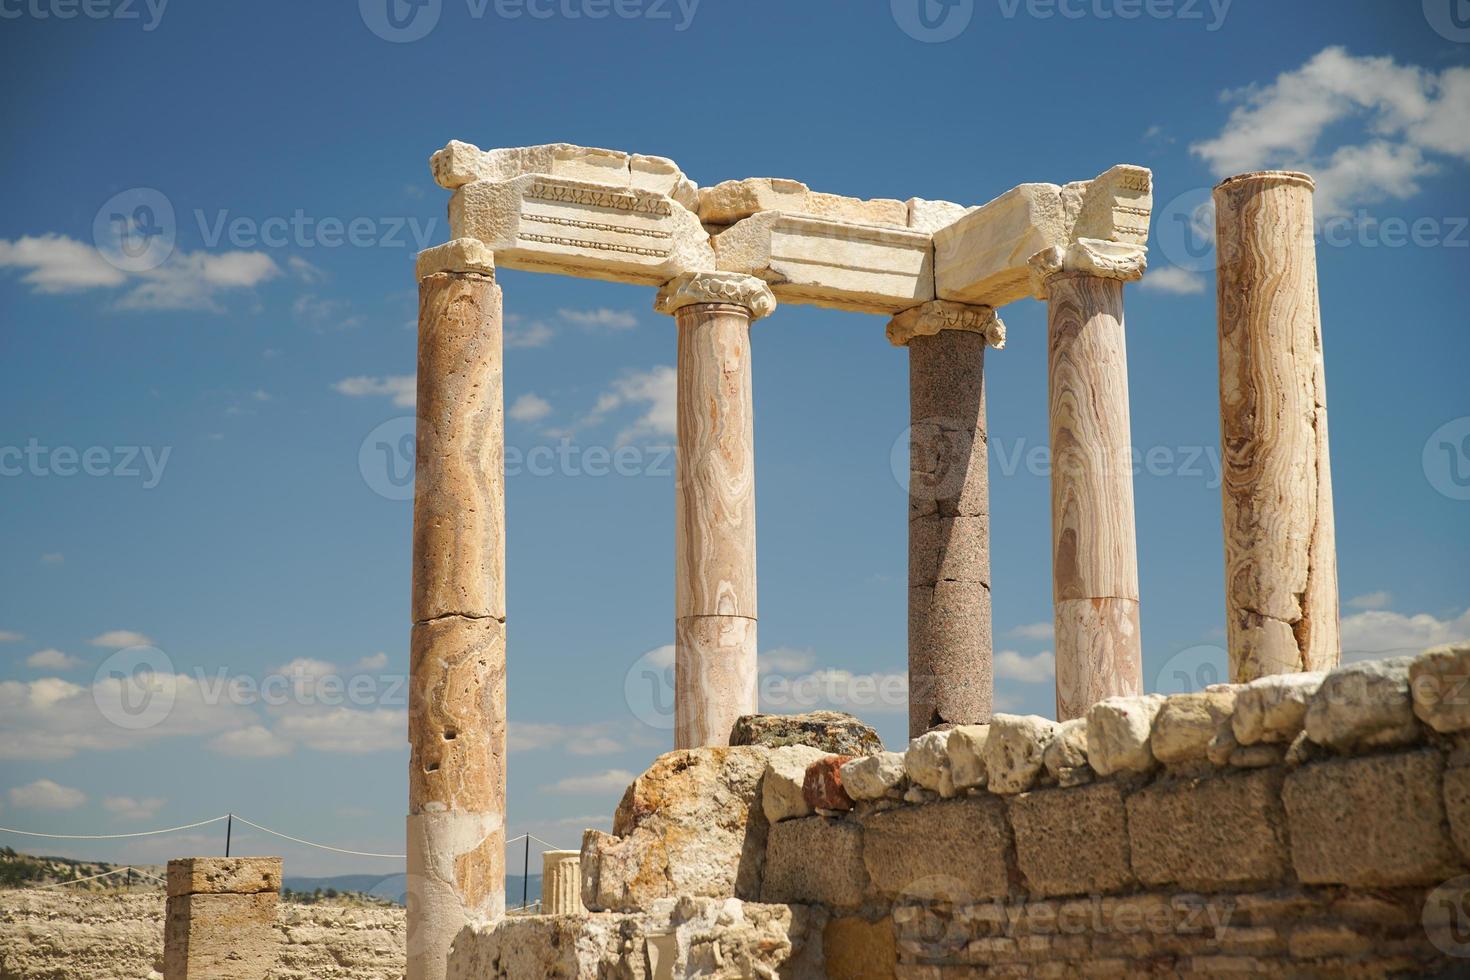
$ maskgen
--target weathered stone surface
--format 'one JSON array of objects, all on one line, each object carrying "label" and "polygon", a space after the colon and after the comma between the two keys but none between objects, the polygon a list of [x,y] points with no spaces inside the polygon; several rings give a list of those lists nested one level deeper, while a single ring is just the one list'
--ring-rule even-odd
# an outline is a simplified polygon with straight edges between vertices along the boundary
[{"label": "weathered stone surface", "polygon": [[908,227],[915,230],[933,233],[957,221],[972,211],[976,210],[976,206],[965,206],[946,201],[911,198],[908,202]]},{"label": "weathered stone surface", "polygon": [[1043,754],[1043,762],[1050,776],[1062,787],[1080,786],[1091,781],[1094,773],[1087,759],[1087,718],[1077,718],[1060,723],[1053,738],[1047,745]]},{"label": "weathered stone surface", "polygon": [[497,619],[450,616],[415,625],[411,632],[409,704],[409,794],[411,814],[446,809],[503,815],[506,759],[506,678],[505,625]]},{"label": "weathered stone surface", "polygon": [[1441,776],[1443,764],[1439,753],[1431,749],[1398,754],[1322,761],[1301,767],[1287,776],[1282,795],[1289,824],[1293,866],[1303,883],[1386,887],[1439,883],[1461,872],[1459,861],[1447,835]]},{"label": "weathered stone surface", "polygon": [[927,733],[911,740],[905,758],[905,769],[912,783],[937,793],[946,799],[955,795],[951,761],[948,749],[951,730],[942,730]]},{"label": "weathered stone surface", "polygon": [[1266,675],[1237,689],[1236,706],[1231,721],[1235,738],[1240,745],[1252,745],[1261,742],[1290,744],[1303,729],[1308,701],[1320,686],[1326,674],[1321,672]]},{"label": "weathered stone surface", "polygon": [[1011,821],[1015,832],[1017,863],[1032,896],[1085,895],[1126,889],[1134,881],[1129,861],[1129,844],[1122,791],[1116,783],[1109,782],[1074,790],[1043,790],[1020,795],[1008,800]]},{"label": "weathered stone surface", "polygon": [[996,797],[980,796],[864,815],[864,862],[875,888],[887,898],[924,897],[940,892],[972,901],[998,898],[1008,895],[1010,838],[1004,803]]},{"label": "weathered stone surface", "polygon": [[1022,793],[1031,788],[1042,770],[1044,750],[1056,735],[1057,723],[1041,717],[997,714],[991,720],[984,750],[988,789],[992,792],[1003,794]]},{"label": "weathered stone surface", "polygon": [[968,305],[939,300],[934,300],[903,312],[891,319],[886,330],[888,340],[895,346],[908,346],[916,337],[933,336],[947,330],[975,333],[984,339],[987,346],[1002,350],[1005,345],[1006,329],[1004,324],[990,307]]},{"label": "weathered stone surface", "polygon": [[635,911],[648,909],[657,899],[681,896],[754,899],[758,894],[768,825],[763,814],[758,790],[771,750],[757,747],[684,749],[663,755],[629,787],[615,815],[612,835],[588,830],[582,846],[583,902],[592,911]]},{"label": "weathered stone surface", "polygon": [[474,145],[452,140],[444,149],[435,153],[430,162],[435,181],[442,187],[452,190],[478,180],[506,180],[530,174],[552,175],[653,191],[668,196],[692,211],[698,205],[698,188],[667,158],[562,143],[483,151]]},{"label": "weathered stone surface", "polygon": [[1071,184],[1063,190],[1064,208],[1069,212],[1070,236],[1075,239],[1085,238],[1142,245],[1147,243],[1153,202],[1151,171],[1135,165],[1119,164],[1082,185],[1075,218],[1070,214],[1074,199]]},{"label": "weathered stone surface", "polygon": [[168,898],[164,931],[164,980],[264,980],[274,969],[282,935],[274,928],[279,896],[278,892],[258,892],[251,894],[197,893]]},{"label": "weathered stone surface", "polygon": [[684,273],[662,287],[656,297],[654,307],[656,312],[673,316],[686,307],[699,305],[726,304],[744,307],[749,314],[747,324],[771,315],[777,306],[774,295],[764,281],[741,273],[700,271]]},{"label": "weathered stone surface", "polygon": [[281,891],[282,859],[277,857],[200,857],[169,860],[167,868],[167,897],[177,897],[194,894],[251,894]]},{"label": "weathered stone surface", "polygon": [[709,225],[729,225],[762,212],[778,211],[846,222],[907,227],[909,219],[909,206],[905,202],[889,199],[866,200],[813,191],[805,184],[794,180],[778,178],[748,178],[743,180],[727,181],[701,190],[698,210],[701,221]]},{"label": "weathered stone surface", "polygon": [[1155,719],[1152,731],[1152,752],[1158,760],[1167,764],[1191,762],[1206,759],[1208,746],[1223,731],[1229,731],[1236,698],[1234,690],[1224,690],[1195,692],[1171,696],[1166,699]]},{"label": "weathered stone surface", "polygon": [[907,779],[904,754],[895,752],[882,752],[854,759],[844,764],[841,773],[844,786],[852,799],[859,800],[901,799]]},{"label": "weathered stone surface", "polygon": [[813,811],[805,801],[803,791],[807,767],[822,758],[825,753],[814,747],[796,745],[771,750],[761,785],[762,808],[767,820],[773,824],[786,819],[807,816]]},{"label": "weathered stone surface", "polygon": [[1139,696],[1108,698],[1094,705],[1087,713],[1087,748],[1089,765],[1101,776],[1125,771],[1146,772],[1157,764],[1151,748],[1152,724],[1165,699],[1159,695]]},{"label": "weathered stone surface", "polygon": [[1445,769],[1443,776],[1443,799],[1451,838],[1462,860],[1470,865],[1470,766],[1460,765]]},{"label": "weathered stone surface", "polygon": [[[675,747],[727,746],[735,720],[758,707],[758,620],[745,615],[692,615],[678,618],[675,623]],[[694,480],[685,480],[680,484],[686,491],[693,486]],[[686,453],[681,457],[686,463],[691,457]],[[676,534],[676,540],[689,540]],[[753,586],[753,560],[750,565]]]},{"label": "weathered stone surface", "polygon": [[478,239],[493,252],[499,267],[660,286],[683,273],[716,268],[708,236],[695,215],[664,194],[640,188],[558,176],[533,174],[505,180],[478,180],[461,186],[452,196],[448,210],[452,237]]},{"label": "weathered stone surface", "polygon": [[1470,643],[1458,643],[1433,648],[1415,659],[1410,668],[1410,682],[1415,715],[1437,732],[1450,733],[1470,730]]},{"label": "weathered stone surface", "polygon": [[956,790],[983,787],[987,784],[988,776],[984,755],[990,729],[988,725],[960,725],[950,730],[947,748],[951,764],[951,779]]},{"label": "weathered stone surface", "polygon": [[871,923],[860,917],[837,917],[828,921],[823,933],[823,947],[825,952],[824,973],[827,980],[894,980],[898,954],[896,947],[894,923],[888,916]]},{"label": "weathered stone surface", "polygon": [[1065,242],[1068,230],[1058,184],[1022,184],[935,232],[936,266],[936,295],[943,300],[996,307],[1033,295],[1033,287],[1027,261],[1045,248]]},{"label": "weathered stone surface", "polygon": [[1328,673],[1308,704],[1305,720],[1305,732],[1314,743],[1340,751],[1407,744],[1416,740],[1421,734],[1409,688],[1409,669],[1413,658],[1400,657],[1344,666]]},{"label": "weathered stone surface", "polygon": [[494,278],[495,270],[494,254],[483,243],[471,238],[455,240],[420,251],[416,259],[416,278],[422,279],[430,275],[445,273],[459,274],[472,273]]},{"label": "weathered stone surface", "polygon": [[1175,884],[1187,888],[1207,890],[1244,886],[1265,886],[1289,877],[1290,864],[1280,798],[1282,775],[1278,770],[1223,775],[1202,779],[1177,779],[1158,782],[1130,795],[1126,803],[1132,867],[1139,880],[1147,885]]},{"label": "weathered stone surface", "polygon": [[585,911],[581,898],[580,851],[560,850],[547,850],[542,855],[541,912],[547,915],[581,915]]},{"label": "weathered stone surface", "polygon": [[803,794],[806,805],[818,812],[846,812],[852,808],[853,801],[843,786],[840,767],[853,758],[848,756],[826,756],[810,764],[806,770],[803,787]]},{"label": "weathered stone surface", "polygon": [[816,711],[797,715],[746,715],[737,720],[731,733],[731,746],[751,745],[773,747],[801,745],[819,749],[828,754],[862,756],[883,752],[883,744],[875,730],[850,714],[833,711]]},{"label": "weathered stone surface", "polygon": [[[910,587],[908,608],[910,733],[916,736],[937,725],[982,723],[990,715],[992,684],[992,620],[989,587],[981,583],[938,581],[932,586]],[[984,490],[983,479],[966,479],[965,495]],[[979,522],[965,522],[956,529],[978,532]],[[929,501],[946,507],[951,500]],[[913,428],[917,440],[924,425]],[[911,518],[911,528],[924,518]],[[963,684],[951,683],[958,678],[966,678]]]},{"label": "weathered stone surface", "polygon": [[806,303],[859,312],[894,314],[934,299],[933,252],[930,235],[905,228],[858,224],[777,211],[765,211],[742,220],[713,238],[717,269],[751,274],[767,281],[781,302]]},{"label": "weathered stone surface", "polygon": [[769,903],[816,904],[837,908],[858,906],[863,903],[869,879],[862,857],[863,830],[856,821],[813,816],[772,826],[769,837],[760,901]]}]

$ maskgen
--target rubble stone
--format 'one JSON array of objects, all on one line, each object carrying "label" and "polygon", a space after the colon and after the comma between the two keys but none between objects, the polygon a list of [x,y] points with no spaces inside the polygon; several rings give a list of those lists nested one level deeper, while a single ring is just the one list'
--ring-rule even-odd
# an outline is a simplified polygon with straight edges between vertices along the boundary
[{"label": "rubble stone", "polygon": [[762,782],[762,808],[767,820],[772,824],[787,819],[809,815],[813,811],[805,801],[803,791],[807,767],[825,755],[821,750],[807,746],[795,745],[771,750]]},{"label": "rubble stone", "polygon": [[1401,657],[1344,666],[1328,673],[1308,704],[1304,730],[1314,743],[1340,751],[1407,744],[1417,740],[1420,731],[1410,692],[1410,669],[1412,658]]},{"label": "rubble stone", "polygon": [[1087,750],[1089,763],[1097,773],[1104,776],[1126,771],[1147,772],[1157,764],[1151,748],[1152,725],[1165,699],[1160,694],[1138,696],[1110,697],[1094,705],[1087,713]]},{"label": "rubble stone", "polygon": [[1024,716],[997,714],[992,718],[985,744],[984,755],[988,780],[987,785],[991,792],[1003,794],[1021,793],[1031,788],[1043,767],[1043,756],[1046,746],[1055,738],[1057,723],[1038,716]]},{"label": "rubble stone", "polygon": [[772,747],[800,745],[813,747],[829,754],[863,756],[883,751],[883,744],[876,731],[852,715],[834,711],[816,711],[795,715],[762,714],[741,716],[736,722],[731,733],[731,746],[754,745]]}]

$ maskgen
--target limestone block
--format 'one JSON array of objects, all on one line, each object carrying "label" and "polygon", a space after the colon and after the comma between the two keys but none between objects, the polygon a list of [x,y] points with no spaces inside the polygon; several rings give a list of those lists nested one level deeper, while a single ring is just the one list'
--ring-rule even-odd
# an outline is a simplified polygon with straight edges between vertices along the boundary
[{"label": "limestone block", "polygon": [[1061,188],[1053,183],[1022,184],[934,233],[935,251],[936,296],[941,299],[976,305],[998,307],[1034,294],[1027,260],[1044,249],[1066,242],[1069,230],[1061,202]]},{"label": "limestone block", "polygon": [[164,980],[265,980],[275,969],[282,934],[275,928],[279,893],[272,891],[249,894],[205,893],[187,894],[168,898],[164,928]]},{"label": "limestone block", "polygon": [[494,255],[483,243],[473,239],[466,238],[455,240],[420,251],[416,259],[416,277],[421,280],[431,275],[442,273],[464,274],[473,273],[486,276],[493,279],[495,275]]},{"label": "limestone block", "polygon": [[1018,867],[1032,896],[1089,895],[1122,890],[1133,884],[1123,794],[1116,783],[1110,782],[1073,790],[1045,790],[1017,795],[1008,801],[1011,822],[1015,832]]},{"label": "limestone block", "polygon": [[876,731],[851,714],[834,711],[822,710],[793,715],[746,715],[738,719],[731,731],[731,746],[753,745],[770,747],[805,746],[818,749],[827,754],[859,756],[883,751],[883,744]]},{"label": "limestone block", "polygon": [[887,339],[895,346],[907,346],[915,337],[936,335],[945,330],[973,332],[982,337],[988,346],[998,349],[1005,348],[1006,327],[991,307],[969,305],[939,300],[935,300],[902,312],[891,319],[886,330]]},{"label": "limestone block", "polygon": [[700,220],[709,225],[730,225],[762,212],[779,211],[846,222],[907,227],[909,219],[909,206],[904,202],[887,199],[866,200],[812,191],[806,184],[793,180],[777,178],[749,178],[744,180],[728,181],[700,190],[698,209]]},{"label": "limestone block", "polygon": [[1448,733],[1470,730],[1470,642],[1435,647],[1416,658],[1410,668],[1410,679],[1415,715],[1437,732]]},{"label": "limestone block", "polygon": [[906,760],[903,753],[885,751],[851,760],[842,766],[842,779],[849,796],[856,801],[865,800],[900,799],[907,779],[905,766]]},{"label": "limestone block", "polygon": [[1148,695],[1107,698],[1093,706],[1087,713],[1087,751],[1089,764],[1099,774],[1105,776],[1124,771],[1147,772],[1156,764],[1151,745],[1152,725],[1164,701],[1162,695]]},{"label": "limestone block", "polygon": [[1289,877],[1290,859],[1280,801],[1282,772],[1267,770],[1199,779],[1179,779],[1157,782],[1129,796],[1126,803],[1133,871],[1145,885],[1174,885],[1199,890],[1270,885]]},{"label": "limestone block", "polygon": [[1075,718],[1058,724],[1054,737],[1047,745],[1043,754],[1043,762],[1049,775],[1062,787],[1080,786],[1093,780],[1093,772],[1087,760],[1087,718]]},{"label": "limestone block", "polygon": [[943,798],[953,797],[955,793],[948,743],[951,736],[951,730],[929,732],[911,740],[905,756],[905,769],[912,783],[939,794]]},{"label": "limestone block", "polygon": [[1035,782],[1043,767],[1043,756],[1046,746],[1055,738],[1057,723],[1041,717],[998,714],[992,717],[984,751],[989,790],[994,793],[1011,794],[1026,792]]},{"label": "limestone block", "polygon": [[1267,675],[1237,688],[1236,706],[1231,722],[1236,741],[1241,745],[1253,745],[1261,742],[1290,744],[1303,729],[1308,703],[1326,675],[1322,672]]},{"label": "limestone block", "polygon": [[908,201],[908,228],[933,233],[954,223],[977,208],[976,206],[965,206],[946,201],[913,198]]},{"label": "limestone block", "polygon": [[762,811],[759,789],[772,750],[746,746],[679,750],[663,755],[629,787],[615,814],[612,835],[590,830],[584,837],[582,852],[584,904],[593,911],[637,911],[659,899],[680,896],[755,898],[758,893],[768,826]]},{"label": "limestone block", "polygon": [[885,917],[874,922],[856,916],[832,918],[823,930],[823,947],[826,955],[822,973],[829,980],[895,980],[898,956],[894,924],[891,918]]},{"label": "limestone block", "polygon": [[856,821],[810,816],[772,826],[768,841],[761,895],[762,903],[815,904],[838,908],[860,906],[864,901],[870,880],[862,859],[863,830]]},{"label": "limestone block", "polygon": [[1168,697],[1157,714],[1152,731],[1152,752],[1159,761],[1168,764],[1206,760],[1209,745],[1220,733],[1229,731],[1236,698],[1233,689],[1187,693]]},{"label": "limestone block", "polygon": [[478,180],[456,189],[448,207],[452,237],[477,239],[492,250],[500,267],[660,286],[684,273],[716,268],[706,232],[693,214],[664,194],[632,187],[557,176],[534,174],[503,180]]},{"label": "limestone block", "polygon": [[984,755],[990,732],[990,725],[960,725],[950,730],[947,748],[950,757],[952,782],[957,790],[986,786],[989,778]]},{"label": "limestone block", "polygon": [[762,808],[767,820],[772,824],[787,819],[809,815],[813,810],[803,799],[803,788],[807,767],[826,755],[822,750],[803,745],[796,745],[775,749],[770,752],[766,769],[761,782]]},{"label": "limestone block", "polygon": [[1406,753],[1321,761],[1301,767],[1288,775],[1282,794],[1289,826],[1293,866],[1303,883],[1382,887],[1436,884],[1460,873],[1459,861],[1447,835],[1441,776],[1443,765],[1439,752],[1429,749]]},{"label": "limestone block", "polygon": [[1444,804],[1451,837],[1461,858],[1465,863],[1470,864],[1470,768],[1464,765],[1445,769],[1443,776],[1443,788]]},{"label": "limestone block", "polygon": [[477,180],[507,180],[531,174],[552,175],[642,189],[665,195],[692,211],[697,207],[698,189],[670,159],[562,143],[484,151],[473,145],[453,140],[444,149],[435,153],[430,162],[435,181],[451,191]]},{"label": "limestone block", "polygon": [[1305,730],[1308,737],[1319,745],[1345,752],[1356,749],[1407,744],[1419,739],[1420,731],[1410,691],[1410,669],[1412,658],[1400,657],[1343,666],[1328,673],[1308,704],[1305,720]]},{"label": "limestone block", "polygon": [[851,810],[854,802],[843,786],[841,774],[841,766],[852,759],[848,756],[825,756],[810,764],[806,770],[803,786],[803,798],[807,806],[819,813],[826,814]]},{"label": "limestone block", "polygon": [[275,857],[200,857],[169,860],[167,867],[167,897],[178,897],[194,894],[251,894],[281,891],[282,859]]},{"label": "limestone block", "polygon": [[1008,896],[1011,878],[1006,857],[1010,838],[1004,802],[994,796],[979,796],[869,814],[860,819],[864,829],[863,859],[875,889],[887,898],[924,898],[937,892],[955,897],[957,905]]},{"label": "limestone block", "polygon": [[715,269],[754,275],[768,282],[781,302],[808,303],[851,311],[894,314],[934,299],[933,250],[930,235],[904,228],[857,224],[778,211],[765,211],[742,220],[714,237]]}]

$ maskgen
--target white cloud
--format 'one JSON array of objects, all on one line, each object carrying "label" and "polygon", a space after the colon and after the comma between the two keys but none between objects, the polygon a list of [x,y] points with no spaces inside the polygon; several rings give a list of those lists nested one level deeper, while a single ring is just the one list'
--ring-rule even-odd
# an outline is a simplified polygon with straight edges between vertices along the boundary
[{"label": "white cloud", "polygon": [[1144,277],[1140,284],[1143,288],[1159,292],[1178,295],[1187,295],[1203,293],[1206,287],[1205,279],[1199,274],[1181,268],[1167,267],[1151,269]]},{"label": "white cloud", "polygon": [[1380,610],[1388,608],[1392,603],[1392,594],[1387,591],[1381,590],[1354,597],[1348,600],[1346,604],[1353,608],[1363,610]]},{"label": "white cloud", "polygon": [[[1222,93],[1222,100],[1236,104],[1221,134],[1190,147],[1219,176],[1266,168],[1302,169],[1314,174],[1319,184],[1314,206],[1319,217],[1337,215],[1388,198],[1404,199],[1418,192],[1418,180],[1440,169],[1427,155],[1438,154],[1470,161],[1470,68],[1452,67],[1438,73],[1411,65],[1400,65],[1388,57],[1355,57],[1340,47],[1327,47],[1298,69],[1282,73],[1272,83]],[[1320,145],[1329,130],[1335,134],[1352,122],[1362,131],[1356,141],[1328,150]]]},{"label": "white cloud", "polygon": [[80,806],[86,802],[86,794],[79,790],[61,785],[51,780],[44,778],[25,786],[15,787],[9,790],[9,798],[11,805],[23,808],[51,810],[69,810]]},{"label": "white cloud", "polygon": [[150,646],[154,642],[147,636],[139,632],[127,630],[111,630],[89,640],[92,645],[102,647],[120,649],[138,646]]},{"label": "white cloud", "polygon": [[758,669],[760,673],[775,673],[790,674],[809,670],[815,665],[816,657],[813,651],[779,647],[760,653],[758,657]]},{"label": "white cloud", "polygon": [[1026,683],[1038,683],[1049,680],[1055,676],[1055,657],[1051,651],[1044,651],[1031,656],[1022,655],[1014,651],[1007,650],[996,653],[994,661],[994,671],[997,678],[1009,679]]},{"label": "white cloud", "polygon": [[513,722],[509,723],[507,739],[509,751],[516,752],[558,749],[574,756],[588,757],[615,754],[626,747],[619,738],[616,726],[611,723],[580,725],[567,725],[556,723]]},{"label": "white cloud", "polygon": [[567,777],[556,782],[542,787],[543,792],[562,794],[598,794],[624,791],[636,778],[635,774],[622,769],[612,769],[594,775]]},{"label": "white cloud", "polygon": [[307,748],[322,752],[358,755],[399,749],[405,745],[408,718],[406,711],[383,708],[360,710],[338,707],[325,710],[294,711],[279,718],[276,725],[277,733]]},{"label": "white cloud", "polygon": [[31,654],[26,661],[27,666],[37,669],[47,669],[63,671],[73,670],[82,664],[81,660],[54,648],[48,648]]},{"label": "white cloud", "polygon": [[290,754],[295,748],[290,741],[280,737],[262,725],[252,725],[245,728],[220,734],[206,744],[210,750],[225,756],[240,758],[273,758]]},{"label": "white cloud", "polygon": [[32,286],[35,293],[55,293],[124,285],[128,276],[111,264],[93,247],[65,236],[49,234],[38,237],[23,237],[15,241],[0,239],[0,267],[27,269],[20,281]]},{"label": "white cloud", "polygon": [[353,670],[362,673],[370,673],[383,670],[388,666],[390,659],[386,653],[381,651],[360,659],[354,664]]},{"label": "white cloud", "polygon": [[638,321],[636,316],[628,311],[603,308],[588,310],[559,309],[558,313],[563,320],[587,328],[598,328],[612,330],[626,330],[636,328]]},{"label": "white cloud", "polygon": [[762,679],[760,687],[760,706],[762,711],[789,714],[824,709],[844,711],[863,717],[868,715],[906,712],[908,708],[908,673],[879,673],[855,674],[847,670],[823,669],[792,678],[779,675],[768,675]]},{"label": "white cloud", "polygon": [[395,375],[382,377],[360,376],[345,379],[334,384],[333,389],[341,394],[353,397],[390,397],[395,405],[401,407],[414,407],[416,403],[416,377],[412,375]]},{"label": "white cloud", "polygon": [[517,398],[510,407],[507,414],[512,420],[528,423],[535,422],[545,418],[553,412],[551,404],[543,398],[533,393],[527,393]]},{"label": "white cloud", "polygon": [[322,298],[310,293],[299,296],[294,302],[292,309],[296,320],[303,325],[322,328],[350,329],[362,326],[364,321],[362,316],[350,314],[351,304],[345,300]]},{"label": "white cloud", "polygon": [[1050,621],[1019,625],[1011,630],[1009,635],[1024,639],[1049,642],[1053,639],[1054,631],[1054,623]]},{"label": "white cloud", "polygon": [[675,645],[664,645],[644,654],[649,666],[659,669],[673,667],[675,662],[676,649]]},{"label": "white cloud", "polygon": [[149,820],[157,815],[167,801],[161,798],[149,798],[139,799],[123,796],[104,798],[102,805],[106,811],[124,820],[134,821]]},{"label": "white cloud", "polygon": [[6,630],[0,630],[0,642],[7,643],[24,641],[24,635],[18,632]]},{"label": "white cloud", "polygon": [[287,261],[287,266],[291,273],[305,283],[312,284],[323,281],[326,277],[325,272],[308,261],[298,256],[290,256]]},{"label": "white cloud", "polygon": [[617,445],[626,445],[639,438],[673,436],[677,429],[677,375],[673,367],[658,365],[646,371],[633,371],[616,380],[599,398],[591,413],[584,419],[583,425],[598,425],[611,413],[627,406],[644,406],[644,412],[616,437]]},{"label": "white cloud", "polygon": [[508,349],[521,349],[545,347],[555,336],[552,328],[543,322],[534,321],[522,324],[512,320],[508,326],[504,333],[503,345]]},{"label": "white cloud", "polygon": [[1430,614],[1405,615],[1384,610],[1368,610],[1345,617],[1341,621],[1342,661],[1349,662],[1375,659],[1395,655],[1416,655],[1430,647],[1470,639],[1470,608],[1448,619],[1440,619]]}]

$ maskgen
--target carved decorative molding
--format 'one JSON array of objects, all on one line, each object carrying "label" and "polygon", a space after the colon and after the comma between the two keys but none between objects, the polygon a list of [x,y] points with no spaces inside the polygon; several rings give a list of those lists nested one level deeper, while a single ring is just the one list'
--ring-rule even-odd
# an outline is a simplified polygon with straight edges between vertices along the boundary
[{"label": "carved decorative molding", "polygon": [[1029,262],[1036,299],[1047,299],[1047,283],[1056,276],[1078,275],[1127,281],[1136,281],[1142,277],[1146,269],[1146,245],[1114,242],[1085,238],[1080,238],[1065,246],[1052,246],[1032,256]]},{"label": "carved decorative molding", "polygon": [[932,301],[901,313],[891,320],[887,328],[887,337],[894,346],[907,346],[914,337],[935,335],[944,330],[970,331],[981,334],[989,347],[1004,349],[1006,337],[1006,327],[992,307],[971,305],[944,301]]},{"label": "carved decorative molding", "polygon": [[753,276],[732,272],[695,272],[682,274],[661,288],[655,303],[655,311],[672,315],[684,307],[700,304],[730,304],[744,307],[750,311],[752,321],[767,317],[776,310],[777,302],[769,286],[762,280]]}]

